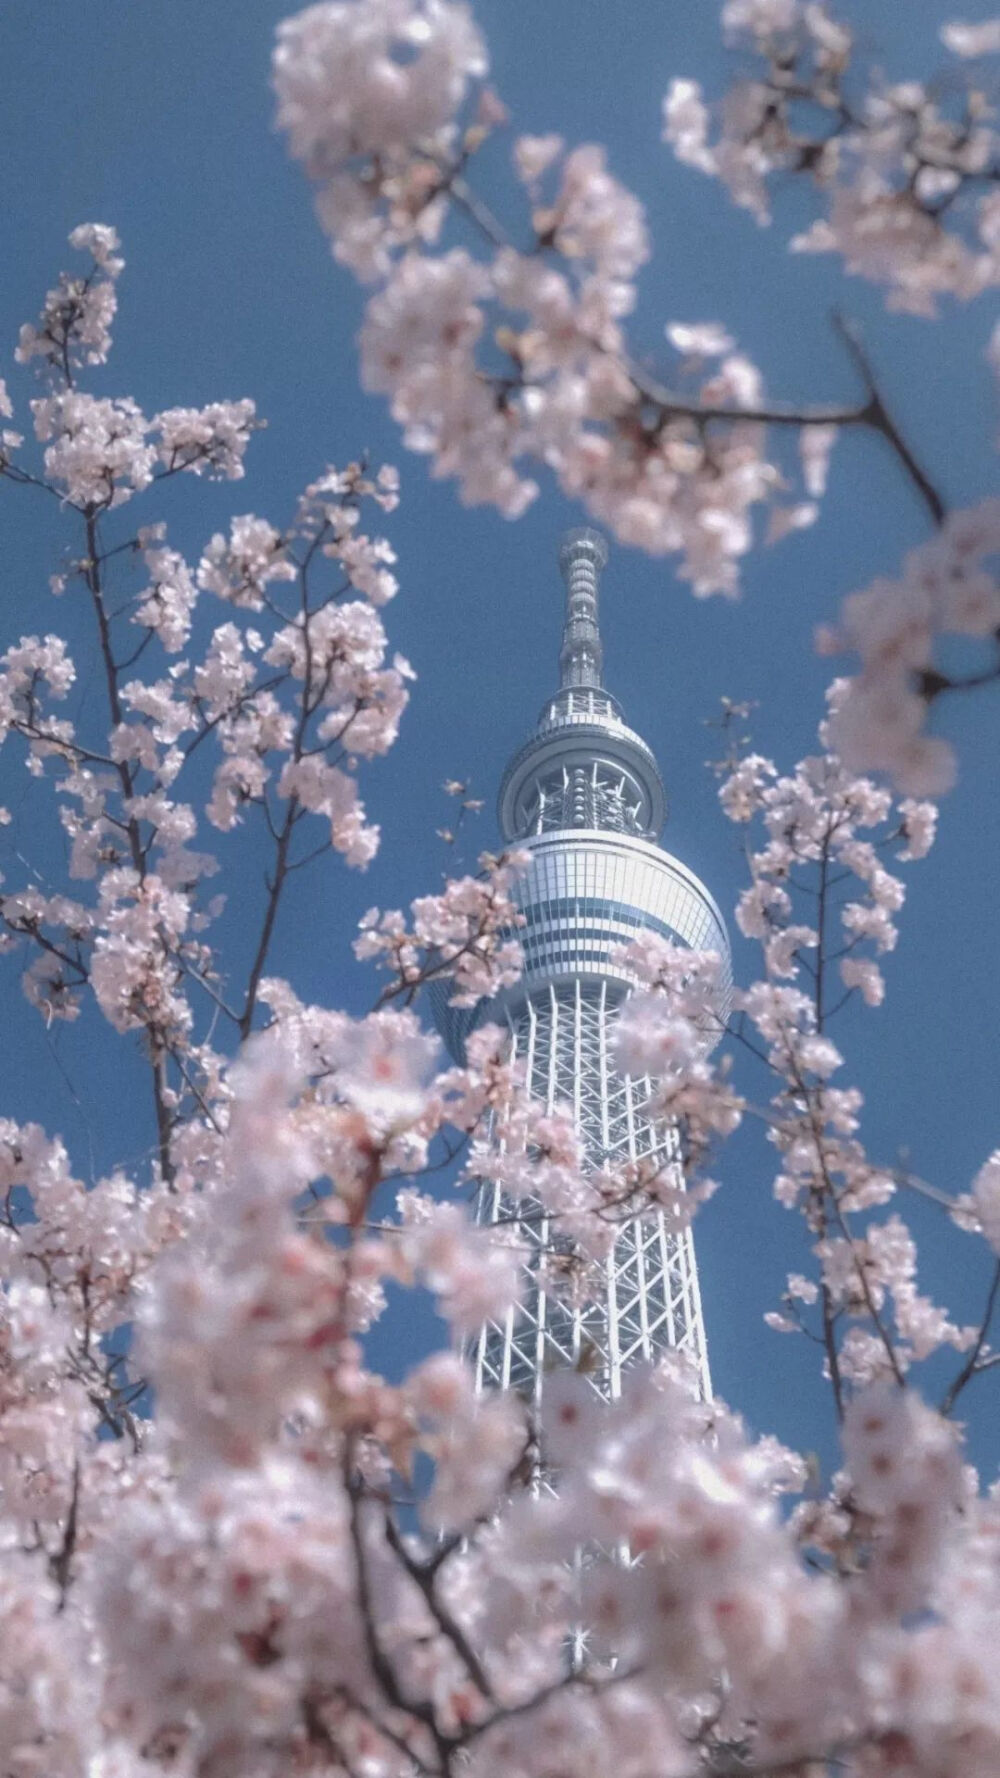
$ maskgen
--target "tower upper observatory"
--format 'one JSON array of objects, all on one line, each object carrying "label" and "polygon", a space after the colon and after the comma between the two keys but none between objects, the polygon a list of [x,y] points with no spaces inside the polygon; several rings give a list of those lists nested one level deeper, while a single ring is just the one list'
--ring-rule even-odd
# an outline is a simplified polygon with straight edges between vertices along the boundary
[{"label": "tower upper observatory", "polygon": [[[588,1163],[595,1170],[643,1160],[680,1177],[676,1126],[652,1121],[646,1111],[651,1083],[621,1075],[615,1061],[613,1026],[635,981],[623,959],[624,947],[642,931],[652,931],[679,946],[716,951],[728,969],[727,933],[715,902],[695,875],[658,845],[667,807],[655,756],[642,738],[625,724],[619,704],[604,687],[599,615],[600,577],[609,557],[601,534],[583,527],[565,535],[558,555],[567,593],[557,691],[545,705],[531,735],[509,762],[500,786],[498,816],[504,838],[529,859],[512,892],[523,919],[517,934],[523,957],[522,978],[504,996],[468,1010],[450,1007],[444,982],[434,994],[435,1015],[452,1052],[461,1060],[468,1030],[481,1018],[507,1017],[514,1055],[523,1061],[529,1091],[550,1108],[570,1106]],[[687,1350],[706,1395],[710,1384],[691,1232],[668,1229],[662,1212],[624,1221],[608,1259],[605,1300],[579,1307],[551,1293],[545,1281],[552,1256],[565,1250],[566,1236],[533,1206],[512,1205],[488,1182],[479,1195],[479,1221],[516,1223],[530,1279],[520,1311],[483,1330],[476,1347],[479,1386],[514,1387],[540,1401],[545,1371],[553,1364],[577,1364],[586,1349],[594,1389],[613,1398],[620,1393],[623,1367],[674,1346]]]}]

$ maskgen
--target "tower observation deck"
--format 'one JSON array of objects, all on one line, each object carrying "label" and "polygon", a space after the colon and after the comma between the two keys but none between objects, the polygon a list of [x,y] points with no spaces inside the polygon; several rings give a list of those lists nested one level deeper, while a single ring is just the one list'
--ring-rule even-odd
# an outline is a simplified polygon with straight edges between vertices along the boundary
[{"label": "tower observation deck", "polygon": [[[518,935],[524,958],[523,978],[501,1000],[457,1010],[437,995],[435,1013],[450,1051],[461,1060],[465,1035],[480,1020],[505,1015],[532,1094],[551,1108],[570,1105],[590,1165],[597,1168],[654,1155],[665,1167],[678,1162],[677,1128],[645,1114],[651,1083],[618,1074],[613,1061],[613,1029],[618,1012],[634,984],[616,952],[639,932],[651,930],[686,948],[717,950],[728,965],[728,941],[720,910],[696,876],[658,844],[666,813],[666,795],[654,755],[604,687],[598,609],[600,575],[608,560],[605,539],[592,529],[575,529],[563,539],[559,557],[567,592],[558,691],[544,707],[532,736],[511,758],[501,783],[497,810],[503,838],[531,857],[514,891],[525,922]],[[627,1365],[677,1347],[690,1354],[707,1397],[710,1380],[692,1233],[669,1230],[661,1212],[625,1221],[606,1262],[605,1286],[598,1300],[577,1308],[545,1287],[543,1259],[560,1249],[560,1235],[534,1205],[511,1205],[491,1182],[481,1188],[477,1213],[483,1224],[515,1218],[530,1277],[521,1310],[482,1330],[474,1350],[479,1387],[513,1388],[539,1404],[547,1370],[585,1361],[598,1392],[615,1399]]]}]

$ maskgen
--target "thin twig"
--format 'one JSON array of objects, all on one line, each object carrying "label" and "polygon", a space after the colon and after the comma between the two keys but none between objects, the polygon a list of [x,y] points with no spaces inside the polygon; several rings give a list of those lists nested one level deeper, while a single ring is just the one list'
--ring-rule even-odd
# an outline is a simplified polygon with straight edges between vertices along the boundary
[{"label": "thin twig", "polygon": [[936,526],[942,525],[948,512],[945,501],[912,452],[887,406],[857,326],[838,311],[834,311],[833,323],[865,385],[869,399],[863,412],[864,422],[882,434],[891,447],[929,512]]},{"label": "thin twig", "polygon": [[495,1698],[494,1690],[482,1664],[461,1627],[438,1597],[435,1582],[438,1570],[416,1561],[407,1550],[392,1516],[387,1512],[384,1523],[386,1540],[422,1594],[441,1631],[451,1643],[479,1690],[488,1701],[493,1702]]},{"label": "thin twig", "polygon": [[978,1368],[986,1368],[978,1363],[989,1329],[1000,1289],[1000,1259],[994,1270],[983,1314],[975,1341],[962,1368],[946,1392],[941,1404],[941,1414],[949,1415],[958,1397]]}]

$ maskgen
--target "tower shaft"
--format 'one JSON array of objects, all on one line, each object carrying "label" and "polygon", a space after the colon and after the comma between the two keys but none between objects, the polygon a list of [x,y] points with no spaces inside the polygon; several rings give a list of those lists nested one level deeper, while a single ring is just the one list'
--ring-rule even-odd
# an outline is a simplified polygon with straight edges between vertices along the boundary
[{"label": "tower shaft", "polygon": [[[522,1307],[481,1331],[474,1352],[478,1388],[513,1388],[539,1407],[546,1374],[557,1366],[584,1367],[599,1392],[613,1399],[619,1395],[624,1368],[673,1347],[689,1354],[705,1397],[711,1388],[693,1243],[690,1231],[668,1231],[663,1213],[625,1220],[605,1262],[602,1294],[580,1305],[549,1283],[568,1244],[537,1203],[512,1204],[492,1182],[482,1187],[476,1212],[481,1223],[509,1225],[512,1218],[527,1275]],[[570,1106],[590,1164],[598,1168],[654,1155],[659,1166],[679,1171],[677,1131],[668,1124],[651,1121],[642,1110],[650,1085],[623,1077],[613,1065],[613,1026],[624,995],[615,983],[575,978],[534,991],[511,1017],[513,1053],[525,1066],[528,1089],[549,1110]]]}]

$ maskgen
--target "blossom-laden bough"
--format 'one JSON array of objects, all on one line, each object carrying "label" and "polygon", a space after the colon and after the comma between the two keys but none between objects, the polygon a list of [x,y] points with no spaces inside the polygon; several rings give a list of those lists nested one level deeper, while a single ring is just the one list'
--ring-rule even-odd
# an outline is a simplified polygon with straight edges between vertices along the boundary
[{"label": "blossom-laden bough", "polygon": [[[504,105],[488,85],[489,51],[468,7],[459,0],[321,0],[280,25],[273,64],[280,127],[315,188],[317,213],[336,258],[371,288],[360,341],[362,382],[387,398],[409,448],[431,456],[434,475],[456,479],[462,500],[517,517],[537,497],[542,469],[625,544],[678,558],[678,571],[697,595],[734,595],[762,513],[770,543],[816,522],[837,435],[859,429],[879,436],[940,536],[846,605],[841,628],[824,627],[822,645],[859,653],[863,669],[837,719],[843,754],[862,770],[886,770],[913,794],[940,794],[954,775],[950,745],[925,731],[928,712],[947,694],[998,679],[1000,528],[995,500],[954,514],[901,428],[855,328],[837,322],[858,398],[815,405],[773,400],[761,373],[719,321],[668,320],[662,369],[630,345],[626,325],[651,248],[642,204],[614,175],[599,144],[568,145],[556,135],[514,137],[502,224],[476,180],[478,151],[509,122]],[[722,30],[745,70],[715,108],[692,79],[673,78],[664,103],[663,137],[684,164],[721,180],[736,202],[768,221],[770,187],[800,179],[818,190],[824,213],[790,244],[795,251],[836,251],[848,270],[885,286],[890,307],[933,317],[942,301],[968,301],[1000,286],[1000,131],[979,58],[997,52],[996,23],[944,25],[941,35],[953,62],[937,88],[910,81],[891,84],[866,63],[849,28],[820,0],[725,0]],[[982,662],[965,675],[943,670],[934,645],[953,632],[978,640]],[[1000,331],[994,332],[988,356],[998,362]]]}]

